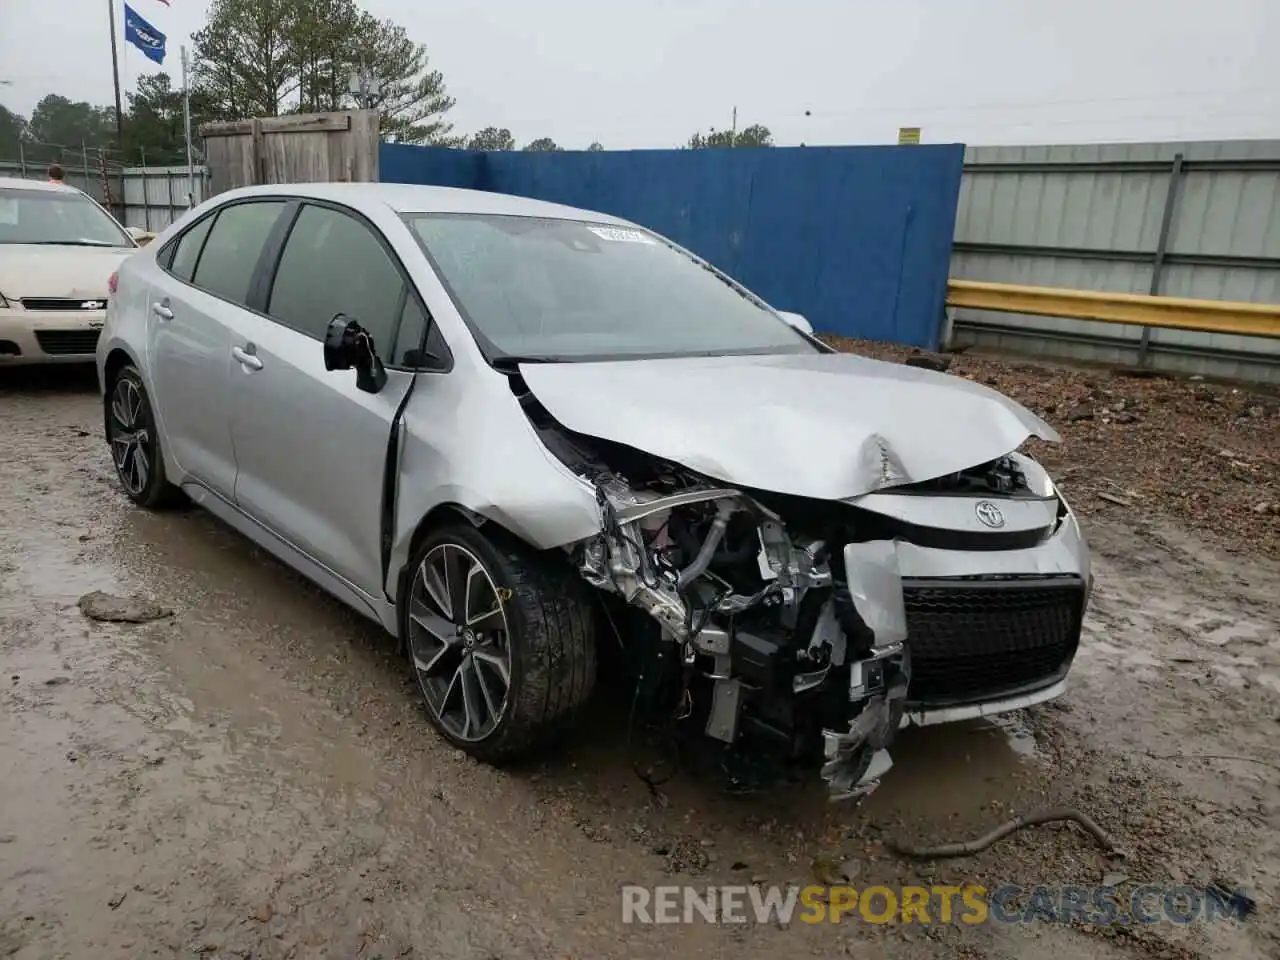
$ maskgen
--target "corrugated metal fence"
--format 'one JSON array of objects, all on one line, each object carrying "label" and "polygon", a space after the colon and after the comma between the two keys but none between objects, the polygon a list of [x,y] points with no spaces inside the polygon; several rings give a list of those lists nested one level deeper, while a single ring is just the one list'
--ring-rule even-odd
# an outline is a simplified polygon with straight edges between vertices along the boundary
[{"label": "corrugated metal fence", "polygon": [[[204,167],[196,166],[193,181],[189,179],[186,166],[154,167],[108,167],[105,174],[94,167],[92,156],[82,164],[68,162],[63,164],[66,183],[82,190],[107,205],[123,224],[158,232],[171,223],[189,208],[188,192],[194,189],[194,203],[200,203],[207,194],[207,175]],[[46,179],[46,165],[0,160],[0,177],[17,177],[42,181]]]},{"label": "corrugated metal fence", "polygon": [[[969,148],[966,153],[952,263],[953,278],[1092,290],[1273,303],[1280,302],[1280,141]],[[1085,321],[960,310],[954,316],[952,340],[1111,363],[1144,363],[1156,369],[1280,383],[1280,341],[1178,330],[1150,330]]]},{"label": "corrugated metal fence", "polygon": [[486,189],[558,202],[621,216],[651,228],[685,245],[780,308],[804,313],[819,331],[936,348],[940,332],[963,153],[960,145],[924,146],[562,152],[479,152],[383,144],[380,161],[381,180]]},{"label": "corrugated metal fence", "polygon": [[193,177],[189,177],[187,168],[183,166],[126,168],[121,172],[119,201],[123,207],[123,223],[127,226],[136,226],[155,232],[162,230],[193,206],[201,202],[206,196],[207,180],[203,166],[195,168]]}]

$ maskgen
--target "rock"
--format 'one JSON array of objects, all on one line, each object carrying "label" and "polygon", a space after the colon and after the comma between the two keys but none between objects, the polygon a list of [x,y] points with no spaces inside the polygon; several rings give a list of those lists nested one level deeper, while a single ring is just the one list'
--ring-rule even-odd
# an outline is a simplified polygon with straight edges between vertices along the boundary
[{"label": "rock", "polygon": [[1126,412],[1122,412],[1116,414],[1113,418],[1113,422],[1120,424],[1132,424],[1140,421],[1140,418],[1134,414]]},{"label": "rock", "polygon": [[1082,421],[1093,420],[1095,416],[1095,410],[1091,405],[1083,404],[1070,411],[1067,415],[1067,420],[1071,422],[1078,422]]},{"label": "rock", "polygon": [[1133,506],[1131,502],[1121,497],[1105,492],[1100,492],[1096,495],[1101,499],[1120,506],[1127,507]]},{"label": "rock", "polygon": [[173,611],[145,598],[133,597],[118,597],[99,591],[95,591],[81,597],[78,602],[79,609],[90,619],[105,622],[130,623],[145,623],[173,616]]},{"label": "rock", "polygon": [[1256,513],[1265,515],[1273,512],[1273,504],[1264,501],[1256,504],[1252,509]]},{"label": "rock", "polygon": [[1105,874],[1102,879],[1102,886],[1107,887],[1115,887],[1122,883],[1128,879],[1128,875],[1124,873],[1114,872]]},{"label": "rock", "polygon": [[70,682],[70,678],[65,676],[59,676],[47,679],[43,682],[45,686],[59,686]]}]

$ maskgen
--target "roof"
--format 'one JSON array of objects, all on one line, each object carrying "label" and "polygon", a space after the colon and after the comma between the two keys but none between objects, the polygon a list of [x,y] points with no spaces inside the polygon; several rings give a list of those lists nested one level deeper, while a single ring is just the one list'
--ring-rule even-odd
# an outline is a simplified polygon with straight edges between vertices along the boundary
[{"label": "roof", "polygon": [[64,184],[55,184],[40,180],[8,177],[0,177],[0,189],[28,189],[40,191],[81,193],[80,189]]},{"label": "roof", "polygon": [[587,220],[604,223],[625,224],[625,220],[602,213],[506,194],[446,187],[389,183],[302,183],[257,186],[237,189],[219,196],[223,198],[260,194],[287,195],[327,200],[358,208],[382,204],[398,213],[460,213],[539,217],[555,219]]}]

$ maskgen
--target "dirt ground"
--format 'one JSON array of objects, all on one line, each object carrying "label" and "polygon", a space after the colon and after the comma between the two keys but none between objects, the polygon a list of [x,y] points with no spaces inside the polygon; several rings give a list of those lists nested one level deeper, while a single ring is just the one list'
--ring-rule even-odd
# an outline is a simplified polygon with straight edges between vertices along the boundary
[{"label": "dirt ground", "polygon": [[[202,513],[143,514],[115,490],[91,376],[0,371],[0,419],[6,439],[0,493],[0,953],[25,960],[170,956],[218,958],[768,958],[802,956],[1022,958],[1277,957],[1280,947],[1280,563],[1247,542],[1230,555],[1145,505],[1087,512],[1099,584],[1066,698],[1003,720],[908,732],[881,789],[859,807],[827,805],[818,782],[731,798],[714,772],[691,762],[654,799],[621,750],[627,721],[606,689],[583,733],[553,757],[526,769],[501,772],[466,761],[431,733],[407,671],[384,636]],[[834,864],[866,883],[1099,884],[1223,884],[1248,890],[1258,909],[1247,921],[1095,928],[1076,925],[876,926],[854,919],[840,924],[623,926],[621,884],[814,883]],[[916,865],[888,852],[888,839],[929,842],[975,838],[1012,815],[1064,804],[1078,807],[1116,835],[1129,856],[1109,857],[1076,828],[1030,827],[977,856]],[[90,590],[151,596],[175,615],[147,625],[109,625],[86,619],[76,601]]]}]

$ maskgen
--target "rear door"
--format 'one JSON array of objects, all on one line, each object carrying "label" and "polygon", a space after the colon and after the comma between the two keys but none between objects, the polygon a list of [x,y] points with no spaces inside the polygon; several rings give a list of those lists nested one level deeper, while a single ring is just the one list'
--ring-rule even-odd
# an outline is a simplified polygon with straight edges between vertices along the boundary
[{"label": "rear door", "polygon": [[[384,472],[391,425],[414,376],[405,366],[406,352],[419,348],[427,317],[400,265],[377,228],[347,208],[309,202],[301,206],[281,250],[276,270],[263,291],[266,317],[248,317],[234,327],[232,348],[241,351],[232,376],[231,425],[238,466],[234,498],[241,509],[283,536],[316,561],[372,597],[381,597],[381,516]],[[374,395],[357,389],[354,371],[325,371],[322,344],[328,324],[338,312],[357,320],[370,333],[389,373],[384,390]]]},{"label": "rear door", "polygon": [[162,271],[150,291],[148,310],[148,343],[152,384],[169,451],[182,470],[229,500],[233,496],[236,467],[230,428],[230,407],[232,327],[240,314],[245,314],[256,272],[271,230],[288,204],[283,199],[229,203],[194,224],[157,258]]}]

